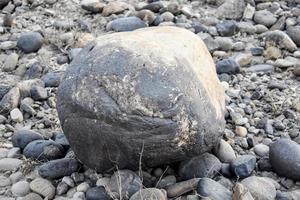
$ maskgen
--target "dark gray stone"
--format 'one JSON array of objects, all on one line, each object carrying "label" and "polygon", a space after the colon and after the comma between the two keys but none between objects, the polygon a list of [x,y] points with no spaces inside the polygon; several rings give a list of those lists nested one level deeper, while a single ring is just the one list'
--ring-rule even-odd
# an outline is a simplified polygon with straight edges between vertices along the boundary
[{"label": "dark gray stone", "polygon": [[69,57],[65,55],[61,55],[57,57],[57,63],[60,65],[64,64],[69,62]]},{"label": "dark gray stone", "polygon": [[257,162],[259,170],[262,171],[272,171],[273,169],[271,164],[270,161],[269,157],[265,156],[266,157],[263,157]]},{"label": "dark gray stone", "polygon": [[[110,34],[101,37],[85,47],[73,61],[66,71],[65,76],[58,89],[57,98],[57,109],[63,131],[78,159],[91,168],[104,171],[118,165],[118,169],[137,169],[140,161],[140,153],[143,149],[142,162],[144,166],[155,166],[182,161],[211,150],[219,141],[224,129],[224,92],[217,78],[212,60],[206,48],[196,35],[187,30],[171,27],[160,27],[140,30],[132,32]],[[196,54],[192,58],[202,58],[196,64],[205,75],[196,75],[190,56]],[[184,55],[173,49],[183,49],[183,41],[189,53]],[[173,33],[183,39],[176,43],[172,40]],[[149,46],[159,46],[163,52],[158,52]],[[208,80],[213,90],[207,90],[207,84],[202,84]],[[153,41],[148,41],[154,33],[158,37]],[[191,48],[194,44],[199,44],[197,49]],[[172,54],[166,53],[171,50],[178,53]],[[173,60],[171,65],[165,60]],[[212,65],[201,65],[205,62]],[[148,71],[155,68],[155,72]],[[197,52],[204,48],[203,52]],[[201,81],[199,76],[203,76]]]},{"label": "dark gray stone", "polygon": [[0,9],[4,8],[10,1],[11,0],[0,0]]},{"label": "dark gray stone", "polygon": [[278,175],[289,178],[295,180],[300,180],[300,145],[293,141],[289,139],[280,139],[270,145],[270,156],[269,154],[271,164],[274,170]]},{"label": "dark gray stone", "polygon": [[33,64],[32,64],[26,72],[24,76],[25,79],[29,79],[40,78],[43,72],[43,67],[40,63],[36,62]]},{"label": "dark gray stone", "polygon": [[147,27],[147,24],[139,18],[134,16],[131,17],[119,18],[112,21],[108,26],[108,30],[113,30],[119,32],[128,31],[132,31],[141,28]]},{"label": "dark gray stone", "polygon": [[224,36],[232,36],[238,32],[238,27],[235,21],[231,20],[226,20],[222,21],[223,22],[217,24],[216,27],[219,34],[219,35]]},{"label": "dark gray stone", "polygon": [[46,89],[45,88],[40,86],[35,85],[33,86],[32,87],[30,91],[31,95],[31,98],[37,101],[41,101],[46,99],[48,98],[48,94]]},{"label": "dark gray stone", "polygon": [[237,177],[241,178],[245,178],[251,175],[251,174],[255,168],[256,164],[256,157],[252,155],[242,155],[235,160],[230,163],[231,170],[233,174]]},{"label": "dark gray stone", "polygon": [[217,157],[213,155],[208,153],[205,153],[201,155],[193,158],[187,161],[185,161],[180,164],[179,171],[179,175],[185,180],[191,179],[194,178],[200,178],[207,177],[211,178],[215,176],[221,169],[222,165],[218,158]]},{"label": "dark gray stone", "polygon": [[70,145],[69,144],[69,143],[67,139],[63,133],[60,133],[56,135],[55,138],[55,142],[61,145],[65,148],[68,149]]},{"label": "dark gray stone", "polygon": [[240,66],[235,60],[231,59],[225,59],[223,60],[222,60],[218,62],[217,61],[216,67],[218,75],[219,74],[225,73],[230,74],[234,74],[239,72],[240,70]]},{"label": "dark gray stone", "polygon": [[55,72],[50,72],[45,75],[41,78],[44,83],[45,83],[45,87],[58,87],[62,79],[64,72],[57,71]]},{"label": "dark gray stone", "polygon": [[201,178],[198,183],[197,190],[198,194],[202,197],[207,197],[214,200],[232,200],[232,193],[225,187],[219,183],[209,178]]},{"label": "dark gray stone", "polygon": [[[128,199],[134,194],[141,189],[142,189],[142,181],[138,175],[132,171],[128,170],[119,170],[114,173],[109,182],[107,186],[107,187],[114,197],[115,198],[120,199],[118,198],[122,197],[122,199]],[[118,183],[122,183],[121,185]]]},{"label": "dark gray stone", "polygon": [[42,140],[43,138],[39,133],[29,130],[20,130],[16,132],[15,132],[13,136],[12,137],[12,143],[14,147],[18,147],[22,150],[31,142],[35,140]]},{"label": "dark gray stone", "polygon": [[254,56],[259,56],[263,55],[264,51],[264,48],[262,47],[254,47],[249,50],[251,50],[251,54]]},{"label": "dark gray stone", "polygon": [[97,187],[89,188],[86,193],[86,200],[108,200],[110,199],[107,193],[106,192],[105,188],[102,186]]},{"label": "dark gray stone", "polygon": [[41,47],[43,43],[43,39],[44,40],[41,34],[37,32],[28,32],[30,33],[25,33],[21,35],[17,42],[17,46],[25,53],[30,53],[38,51]]},{"label": "dark gray stone", "polygon": [[76,159],[62,158],[64,159],[59,159],[50,161],[43,164],[38,168],[38,172],[41,177],[49,179],[56,179],[61,178],[65,176],[69,176],[74,172],[75,172],[79,169],[80,165],[78,161]]},{"label": "dark gray stone", "polygon": [[65,151],[63,147],[55,142],[50,140],[35,140],[31,142],[30,142],[24,149],[23,153],[25,157],[40,160],[51,160],[61,158],[65,155]]},{"label": "dark gray stone", "polygon": [[0,85],[0,101],[1,101],[3,97],[7,94],[12,87],[13,86],[5,85]]}]

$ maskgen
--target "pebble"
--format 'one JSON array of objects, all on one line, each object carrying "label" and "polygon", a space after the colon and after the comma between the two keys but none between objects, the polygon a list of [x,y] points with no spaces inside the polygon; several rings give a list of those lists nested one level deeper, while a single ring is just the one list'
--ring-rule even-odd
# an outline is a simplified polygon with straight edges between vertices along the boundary
[{"label": "pebble", "polygon": [[262,56],[264,52],[264,48],[260,47],[254,47],[250,49],[253,56]]},{"label": "pebble", "polygon": [[270,162],[275,172],[280,176],[286,177],[295,180],[300,180],[300,145],[293,141],[289,139],[280,139],[270,145]]},{"label": "pebble", "polygon": [[237,136],[244,137],[246,137],[248,132],[246,128],[241,126],[236,126],[235,132]]},{"label": "pebble", "polygon": [[68,190],[69,188],[67,184],[63,182],[61,182],[57,185],[56,189],[56,193],[57,195],[61,195],[65,194]]},{"label": "pebble", "polygon": [[294,42],[296,44],[299,46],[300,46],[300,25],[296,26],[291,26],[287,28],[287,33]]},{"label": "pebble", "polygon": [[268,179],[263,177],[251,176],[241,181],[241,185],[242,184],[249,190],[253,197],[254,198],[258,200],[274,200],[276,196],[276,189],[273,183]]},{"label": "pebble", "polygon": [[223,73],[232,74],[238,73],[240,70],[240,66],[235,60],[231,59],[226,59],[222,60],[218,62],[217,61],[216,67],[218,75],[219,74]]},{"label": "pebble", "polygon": [[225,141],[222,138],[218,146],[216,146],[214,151],[216,156],[218,157],[221,162],[229,163],[234,160],[236,159],[235,153],[233,149],[230,144]]},{"label": "pebble", "polygon": [[207,153],[202,154],[202,155],[194,157],[189,160],[182,162],[179,167],[179,172],[180,177],[186,180],[194,178],[210,177],[214,177],[221,169],[221,163],[218,158],[213,155],[208,153]]},{"label": "pebble", "polygon": [[15,53],[11,53],[11,54],[7,56],[3,65],[3,71],[10,72],[14,71],[16,68],[18,63],[19,55]]},{"label": "pebble", "polygon": [[40,33],[36,32],[28,32],[30,33],[25,33],[21,35],[17,42],[17,46],[25,53],[30,53],[35,52],[39,50],[43,44],[44,40],[43,36]]},{"label": "pebble", "polygon": [[19,123],[23,122],[24,119],[23,116],[22,112],[17,108],[15,108],[11,111],[10,112],[10,116],[12,120],[13,121]]},{"label": "pebble", "polygon": [[251,72],[267,72],[274,71],[274,67],[273,65],[265,64],[256,64],[258,65],[254,65],[246,69],[246,71]]},{"label": "pebble", "polygon": [[147,24],[149,25],[153,24],[154,20],[155,22],[156,17],[155,15],[152,11],[144,9],[145,10],[141,10],[137,12],[136,16],[142,20]]},{"label": "pebble", "polygon": [[65,176],[62,178],[62,182],[66,183],[69,187],[74,188],[75,186],[75,184],[73,180],[70,176]]},{"label": "pebble", "polygon": [[20,130],[16,132],[15,132],[13,136],[12,137],[12,143],[14,147],[18,147],[22,149],[22,150],[31,142],[35,140],[42,140],[43,138],[40,134],[34,131],[30,130]]},{"label": "pebble", "polygon": [[20,100],[20,92],[19,88],[15,87],[13,87],[8,93],[4,95],[0,102],[0,113],[6,113],[17,107],[18,107]]},{"label": "pebble", "polygon": [[76,159],[72,159],[62,158],[64,159],[59,159],[50,161],[41,165],[38,170],[40,176],[44,178],[51,179],[57,179],[65,176],[69,176],[74,172],[76,172],[79,168],[80,166],[77,160]]},{"label": "pebble", "polygon": [[19,182],[18,182],[12,185],[12,186],[11,190],[13,195],[15,196],[22,197],[27,195],[28,193],[29,195],[30,190],[30,186],[28,182],[26,181],[21,181]]},{"label": "pebble", "polygon": [[230,167],[232,172],[236,177],[241,178],[245,178],[251,175],[251,174],[255,168],[256,164],[256,157],[252,155],[242,155],[230,163]]},{"label": "pebble", "polygon": [[157,182],[156,187],[159,188],[165,188],[170,185],[172,185],[176,183],[176,177],[174,175],[170,175],[168,176],[167,176],[159,180],[159,182]]},{"label": "pebble", "polygon": [[167,200],[166,193],[164,190],[160,190],[156,188],[148,188],[137,191],[134,195],[131,196],[130,200],[134,200],[149,199],[163,200]]},{"label": "pebble", "polygon": [[28,158],[31,158],[41,160],[51,160],[63,157],[65,155],[65,151],[63,147],[55,142],[50,140],[35,140],[31,142],[24,148],[23,154]]},{"label": "pebble", "polygon": [[22,172],[18,171],[16,172],[11,174],[10,177],[9,177],[12,182],[13,183],[17,183],[17,182],[22,180],[24,176],[23,176]]},{"label": "pebble", "polygon": [[76,190],[79,192],[87,192],[87,191],[90,187],[90,185],[88,183],[84,182],[80,184],[76,187]]},{"label": "pebble", "polygon": [[279,47],[287,50],[291,52],[293,52],[297,50],[297,46],[296,45],[290,37],[284,32],[279,30],[274,30],[276,31],[269,31],[265,33],[264,33],[259,37],[263,37],[266,38],[266,42],[271,44],[275,44],[274,43]]},{"label": "pebble", "polygon": [[0,172],[9,171],[13,171],[21,166],[23,162],[22,160],[15,158],[2,158],[4,159],[0,159]]},{"label": "pebble", "polygon": [[83,9],[89,11],[93,13],[101,13],[105,5],[106,4],[102,3],[98,0],[82,0],[80,4]]},{"label": "pebble", "polygon": [[231,191],[219,183],[209,178],[201,178],[198,184],[197,189],[198,194],[202,197],[208,197],[209,199],[220,200],[230,200],[232,199],[231,195],[232,197]]},{"label": "pebble", "polygon": [[231,36],[237,33],[238,29],[238,27],[235,21],[231,20],[226,20],[222,21],[223,22],[217,24],[216,27],[219,34],[219,35],[227,37],[227,36]]},{"label": "pebble", "polygon": [[256,154],[257,155],[261,157],[269,155],[269,146],[268,146],[264,144],[258,144],[254,146],[254,151]]},{"label": "pebble", "polygon": [[238,19],[242,18],[245,7],[246,6],[244,1],[238,0],[225,0],[227,1],[222,1],[222,4],[217,8],[216,13],[219,18],[234,19]]},{"label": "pebble", "polygon": [[11,185],[11,183],[10,179],[2,175],[0,175],[0,188],[3,187],[5,187]]},{"label": "pebble", "polygon": [[258,167],[260,171],[273,171],[272,164],[271,166],[270,160],[268,156],[267,156],[260,158],[260,159],[257,163]]},{"label": "pebble", "polygon": [[[115,198],[118,198],[122,197],[126,199],[129,199],[131,196],[142,188],[142,182],[139,176],[130,170],[119,170],[114,173],[110,179],[109,183],[108,183],[107,187]],[[122,182],[121,190],[118,183]]]},{"label": "pebble", "polygon": [[236,183],[236,184],[233,190],[234,191],[233,194],[233,198],[231,199],[236,200],[254,200],[254,199],[249,191],[244,185],[240,183]]},{"label": "pebble", "polygon": [[7,157],[8,153],[8,149],[4,148],[0,148],[0,159],[5,158]]},{"label": "pebble", "polygon": [[261,11],[256,11],[254,15],[254,18],[253,19],[256,23],[264,25],[268,27],[269,27],[276,23],[277,19],[270,11],[266,10],[259,10]]},{"label": "pebble", "polygon": [[114,14],[119,14],[123,12],[127,9],[129,8],[128,4],[124,2],[117,1],[115,2],[110,2],[103,8],[102,15],[104,16],[108,16]]},{"label": "pebble", "polygon": [[51,182],[45,179],[39,178],[37,178],[31,182],[30,185],[30,189],[34,192],[40,195],[49,199],[53,199],[55,195],[55,187],[53,186]]},{"label": "pebble", "polygon": [[43,198],[39,195],[35,193],[29,193],[29,194],[22,198],[22,200],[43,200]]},{"label": "pebble", "polygon": [[194,178],[192,179],[176,183],[172,185],[166,187],[167,195],[170,198],[172,198],[180,196],[189,192],[196,189],[200,178]]},{"label": "pebble", "polygon": [[118,32],[131,31],[141,28],[147,27],[147,24],[139,18],[134,16],[131,17],[119,18],[112,21],[107,25],[107,30],[113,30]]},{"label": "pebble", "polygon": [[[107,193],[106,192],[105,188],[101,186],[97,186],[99,187],[93,187],[87,190],[86,195],[86,200],[109,200],[109,197]],[[121,196],[124,198],[124,197],[126,198],[125,196]]]},{"label": "pebble", "polygon": [[48,98],[48,94],[47,90],[43,87],[35,85],[35,86],[32,87],[30,91],[32,99],[37,100],[35,101],[40,101],[44,100]]}]

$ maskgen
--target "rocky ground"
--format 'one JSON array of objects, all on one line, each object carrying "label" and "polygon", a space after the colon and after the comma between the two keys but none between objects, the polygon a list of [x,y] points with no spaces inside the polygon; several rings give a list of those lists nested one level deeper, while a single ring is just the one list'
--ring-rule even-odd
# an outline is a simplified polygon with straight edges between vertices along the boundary
[{"label": "rocky ground", "polygon": [[[189,1],[185,0],[171,1],[144,1],[132,0],[128,1],[68,0],[0,0],[0,64],[1,68],[0,93],[0,199],[21,199],[26,200],[53,199],[129,199],[134,200],[141,199],[141,193],[135,193],[142,188],[143,199],[186,199],[245,200],[300,199],[300,30],[300,0],[275,1],[267,0],[217,0]],[[97,36],[117,31],[129,31],[150,26],[177,26],[190,30],[204,40],[215,61],[218,74],[226,93],[226,127],[223,139],[213,151],[179,164],[135,171],[123,170],[100,174],[78,162],[61,130],[56,110],[56,91],[66,68],[80,50]]]}]

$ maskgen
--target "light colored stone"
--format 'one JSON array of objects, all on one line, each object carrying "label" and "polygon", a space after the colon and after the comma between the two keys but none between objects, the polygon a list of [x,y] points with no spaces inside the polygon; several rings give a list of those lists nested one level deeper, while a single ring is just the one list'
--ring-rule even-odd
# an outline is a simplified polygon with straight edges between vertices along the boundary
[{"label": "light colored stone", "polygon": [[23,162],[21,160],[14,158],[4,158],[0,160],[0,172],[7,171],[12,171],[18,168]]},{"label": "light colored stone", "polygon": [[11,189],[12,192],[14,196],[22,197],[26,195],[30,192],[30,187],[28,182],[26,181],[21,181],[19,182],[18,182],[14,184],[13,185]]},{"label": "light colored stone", "polygon": [[236,156],[234,151],[230,144],[225,141],[226,140],[221,139],[220,143],[219,144],[215,149],[215,153],[217,157],[218,157],[221,162],[229,163],[235,159],[236,159]]},{"label": "light colored stone", "polygon": [[55,188],[50,181],[41,178],[37,178],[31,182],[30,185],[30,189],[35,192],[43,196],[43,197],[47,197],[49,199],[53,199],[55,195]]},{"label": "light colored stone", "polygon": [[249,4],[248,3],[244,11],[243,15],[243,19],[252,19],[255,12],[255,7],[254,7]]},{"label": "light colored stone", "polygon": [[127,3],[119,1],[111,1],[113,2],[109,2],[103,9],[102,14],[104,16],[108,16],[112,14],[119,14],[123,12],[127,9],[129,9],[129,5]]},{"label": "light colored stone", "polygon": [[254,200],[254,199],[249,191],[245,186],[240,183],[237,183],[234,188],[233,191],[233,199],[231,200]]},{"label": "light colored stone", "polygon": [[5,187],[11,185],[11,183],[10,179],[4,176],[0,175],[0,188],[3,187]]},{"label": "light colored stone", "polygon": [[9,72],[13,71],[13,69],[14,71],[18,63],[19,55],[15,53],[11,53],[13,54],[8,55],[3,65],[3,70]]},{"label": "light colored stone", "polygon": [[130,197],[130,200],[142,200],[140,199],[147,200],[167,200],[166,191],[164,190],[160,190],[156,188],[147,188],[138,191]]},{"label": "light colored stone", "polygon": [[257,144],[256,146],[255,144],[254,151],[257,155],[262,157],[265,156],[269,155],[269,146],[268,146],[264,144]]},{"label": "light colored stone", "polygon": [[10,116],[13,121],[19,123],[23,121],[23,115],[21,111],[17,108],[15,108],[10,112]]}]

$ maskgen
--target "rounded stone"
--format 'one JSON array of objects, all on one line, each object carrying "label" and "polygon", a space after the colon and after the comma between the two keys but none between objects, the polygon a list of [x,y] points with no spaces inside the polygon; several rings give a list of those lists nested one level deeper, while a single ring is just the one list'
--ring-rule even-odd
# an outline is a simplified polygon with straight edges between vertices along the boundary
[{"label": "rounded stone", "polygon": [[222,166],[221,163],[218,158],[213,155],[208,153],[205,153],[201,155],[193,158],[187,161],[185,161],[180,164],[179,171],[179,175],[185,180],[186,180],[194,178],[198,178],[209,177],[209,178],[213,177],[220,171]]},{"label": "rounded stone", "polygon": [[291,26],[287,28],[287,33],[297,46],[300,47],[300,25],[298,26]]},{"label": "rounded stone", "polygon": [[130,200],[139,200],[143,199],[152,200],[167,200],[166,192],[163,192],[163,191],[156,188],[148,188],[137,191],[134,195],[131,196]]},{"label": "rounded stone", "polygon": [[[110,34],[100,37],[93,43],[84,48],[74,60],[66,72],[65,76],[58,89],[57,109],[62,128],[76,155],[84,164],[99,171],[104,171],[118,165],[118,168],[137,169],[141,158],[143,165],[152,167],[164,164],[182,161],[190,157],[199,155],[212,149],[219,141],[224,129],[224,106],[225,102],[224,91],[216,75],[214,63],[204,44],[198,36],[189,31],[173,27],[154,27],[131,32]],[[139,155],[143,150],[143,156]],[[111,161],[112,157],[117,159]]]},{"label": "rounded stone", "polygon": [[276,196],[276,189],[273,183],[267,178],[261,177],[251,176],[241,181],[241,182],[250,192],[255,199],[260,200],[274,200]]},{"label": "rounded stone", "polygon": [[226,59],[222,60],[218,62],[217,61],[216,67],[218,75],[219,74],[223,73],[232,74],[238,73],[240,70],[240,66],[235,60],[231,59]]},{"label": "rounded stone", "polygon": [[200,196],[203,197],[208,197],[209,199],[220,200],[230,200],[232,199],[231,195],[232,196],[231,192],[225,187],[219,183],[209,178],[202,178],[198,183],[197,187],[197,191]]},{"label": "rounded stone", "polygon": [[76,159],[62,158],[64,159],[59,159],[50,161],[40,166],[38,170],[40,176],[44,178],[51,179],[55,179],[70,175],[78,170],[80,166],[77,160]]},{"label": "rounded stone", "polygon": [[[133,172],[129,170],[119,170],[114,173],[109,182],[107,186],[112,196],[116,198],[120,198],[121,197],[124,199],[128,199],[135,193],[141,189],[142,189],[142,182],[139,176]],[[121,185],[118,183],[122,183]]]},{"label": "rounded stone", "polygon": [[264,25],[268,27],[269,27],[276,23],[277,19],[270,11],[266,10],[259,10],[261,11],[256,11],[254,15],[254,18],[253,18],[256,23]]},{"label": "rounded stone", "polygon": [[30,188],[32,191],[37,193],[43,196],[43,197],[47,197],[49,199],[53,199],[55,195],[55,188],[50,181],[40,178],[38,178],[34,180],[30,183]]},{"label": "rounded stone", "polygon": [[114,20],[107,24],[107,30],[113,30],[118,32],[131,31],[141,28],[143,28],[147,26],[147,24],[139,18],[134,16],[130,17],[119,18]]},{"label": "rounded stone", "polygon": [[217,24],[216,26],[218,33],[222,36],[231,36],[238,32],[238,27],[235,21],[231,20],[225,20],[223,21],[222,22]]},{"label": "rounded stone", "polygon": [[41,47],[43,43],[43,39],[44,40],[41,34],[37,32],[28,32],[30,33],[25,33],[21,35],[17,42],[17,46],[24,52],[26,53],[30,53],[38,51]]},{"label": "rounded stone", "polygon": [[105,188],[101,186],[99,187],[94,187],[87,190],[86,195],[86,200],[108,200],[109,198],[108,194],[106,192]]},{"label": "rounded stone", "polygon": [[31,130],[20,130],[16,132],[15,132],[13,136],[12,137],[12,142],[13,146],[21,148],[22,150],[31,142],[35,140],[42,140],[43,138],[40,134]]},{"label": "rounded stone", "polygon": [[43,200],[43,198],[39,195],[35,193],[29,193],[29,194],[22,198],[22,200]]},{"label": "rounded stone", "polygon": [[220,143],[218,144],[214,150],[215,154],[219,159],[222,162],[229,163],[234,160],[236,159],[235,153],[233,149],[229,143],[222,139],[221,139]]},{"label": "rounded stone", "polygon": [[237,177],[241,178],[245,178],[251,175],[251,174],[255,168],[256,164],[256,157],[251,155],[244,155],[239,157],[230,163],[231,170],[233,174]]},{"label": "rounded stone", "polygon": [[18,182],[14,184],[13,185],[11,189],[13,195],[15,196],[22,197],[26,195],[30,192],[30,186],[28,182],[26,181],[21,181],[19,182]]},{"label": "rounded stone", "polygon": [[63,157],[65,155],[65,151],[63,147],[55,142],[50,140],[35,140],[31,142],[24,148],[23,154],[28,158],[31,158],[41,160],[51,160]]},{"label": "rounded stone", "polygon": [[274,170],[278,175],[289,178],[295,180],[300,180],[300,145],[297,143],[289,139],[280,139],[270,145],[270,152],[269,156],[270,158],[270,162]]}]

